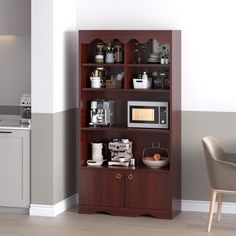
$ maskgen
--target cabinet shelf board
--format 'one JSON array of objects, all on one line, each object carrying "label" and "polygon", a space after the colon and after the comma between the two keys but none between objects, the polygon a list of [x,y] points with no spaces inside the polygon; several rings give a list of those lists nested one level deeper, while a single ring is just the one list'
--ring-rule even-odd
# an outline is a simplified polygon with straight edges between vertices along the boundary
[{"label": "cabinet shelf board", "polygon": [[129,64],[117,63],[111,64],[105,63],[101,64],[95,63],[82,63],[81,65],[85,67],[100,67],[98,66],[107,67],[125,67],[123,66],[132,67],[154,67],[165,68],[169,68],[170,66],[170,64],[156,64],[152,63],[146,64]]},{"label": "cabinet shelf board", "polygon": [[99,166],[80,166],[81,169],[86,169],[101,170],[105,170],[109,171],[112,170],[129,171],[141,171],[150,172],[161,173],[170,174],[170,172],[169,167],[161,168],[149,168],[143,165],[132,167],[128,167],[112,166],[108,166],[106,163],[105,165]]},{"label": "cabinet shelf board", "polygon": [[166,68],[166,69],[170,67],[170,64],[155,64],[149,63],[151,64],[127,64],[128,67],[155,67],[162,68]]},{"label": "cabinet shelf board", "polygon": [[110,88],[112,89],[106,88],[82,88],[82,91],[85,92],[113,92],[111,93],[116,92],[122,92],[127,93],[125,92],[132,93],[168,93],[171,91],[168,89],[116,89]]},{"label": "cabinet shelf board", "polygon": [[122,67],[125,65],[121,63],[119,63],[112,64],[106,63],[100,64],[96,63],[82,63],[82,66],[87,67]]},{"label": "cabinet shelf board", "polygon": [[169,134],[170,132],[170,130],[168,129],[155,129],[149,128],[151,129],[141,128],[133,128],[121,127],[117,127],[113,126],[115,127],[81,127],[81,131],[102,132],[100,131],[117,132],[125,132],[123,133],[131,132],[150,133],[156,132],[154,133],[164,133]]}]

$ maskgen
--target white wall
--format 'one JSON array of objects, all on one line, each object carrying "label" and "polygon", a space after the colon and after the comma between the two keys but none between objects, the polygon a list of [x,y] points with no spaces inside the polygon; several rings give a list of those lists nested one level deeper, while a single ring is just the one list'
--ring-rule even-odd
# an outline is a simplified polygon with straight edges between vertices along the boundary
[{"label": "white wall", "polygon": [[32,39],[31,48],[31,84],[32,108],[32,112],[39,112],[45,110],[45,112],[53,112],[53,20],[52,16],[53,6],[53,0],[32,0],[31,5],[31,41]]},{"label": "white wall", "polygon": [[76,0],[54,0],[53,15],[53,63],[54,73],[53,77],[54,89],[53,93],[54,95],[53,102],[54,112],[62,111],[71,108],[75,108],[76,92],[76,88],[75,84],[76,80],[76,56],[77,52],[76,47],[77,38],[76,25]]},{"label": "white wall", "polygon": [[217,111],[236,112],[236,98],[235,94],[236,86],[235,61],[236,49],[236,32],[235,28],[236,16],[235,12],[236,2],[232,0],[196,0],[192,1],[180,0],[141,0],[122,0],[118,1],[112,0],[100,0],[100,2],[77,0],[77,29],[141,29],[178,29],[182,31],[182,110],[190,111]]},{"label": "white wall", "polygon": [[76,4],[75,0],[32,0],[32,111],[35,113],[53,113],[63,111],[75,107],[75,89],[76,45],[76,33],[75,29],[76,21]]}]

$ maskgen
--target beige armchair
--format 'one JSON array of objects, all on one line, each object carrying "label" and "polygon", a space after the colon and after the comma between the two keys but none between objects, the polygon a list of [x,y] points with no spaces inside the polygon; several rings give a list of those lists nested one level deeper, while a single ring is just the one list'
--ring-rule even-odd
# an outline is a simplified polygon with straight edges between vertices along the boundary
[{"label": "beige armchair", "polygon": [[211,202],[209,211],[208,232],[210,232],[212,222],[215,203],[217,194],[218,194],[218,200],[217,219],[218,223],[220,221],[222,204],[223,194],[236,194],[236,154],[228,153],[225,152],[214,137],[208,136],[202,139],[206,162],[209,180],[211,187]]}]

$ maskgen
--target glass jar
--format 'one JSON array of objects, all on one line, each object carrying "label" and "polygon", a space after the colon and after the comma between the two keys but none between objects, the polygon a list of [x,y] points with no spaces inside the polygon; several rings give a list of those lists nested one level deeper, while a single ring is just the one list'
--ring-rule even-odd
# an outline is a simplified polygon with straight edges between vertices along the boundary
[{"label": "glass jar", "polygon": [[123,61],[123,46],[120,44],[115,44],[114,47],[114,55],[115,63],[122,63]]},{"label": "glass jar", "polygon": [[95,63],[100,63],[100,64],[104,63],[104,57],[103,53],[104,51],[104,47],[103,43],[98,43],[96,46],[96,52],[95,59]]}]

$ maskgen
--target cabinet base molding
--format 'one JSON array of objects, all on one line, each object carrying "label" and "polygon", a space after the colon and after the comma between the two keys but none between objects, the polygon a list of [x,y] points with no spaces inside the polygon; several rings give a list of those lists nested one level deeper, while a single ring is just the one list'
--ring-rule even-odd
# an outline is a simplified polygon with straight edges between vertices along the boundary
[{"label": "cabinet base molding", "polygon": [[34,216],[41,216],[52,217],[56,216],[70,208],[78,204],[78,194],[75,194],[63,200],[62,201],[57,203],[54,205],[48,205],[34,204],[30,204],[30,206],[29,215]]},{"label": "cabinet base molding", "polygon": [[0,206],[0,213],[13,213],[28,214],[29,212],[29,208],[12,207],[4,207]]},{"label": "cabinet base molding", "polygon": [[111,215],[120,216],[127,216],[131,217],[144,216],[151,216],[156,218],[165,219],[171,219],[175,216],[173,216],[171,211],[167,210],[160,210],[142,209],[122,208],[102,207],[95,206],[79,205],[79,207],[78,212],[82,214],[87,214],[102,213],[106,213]]}]

